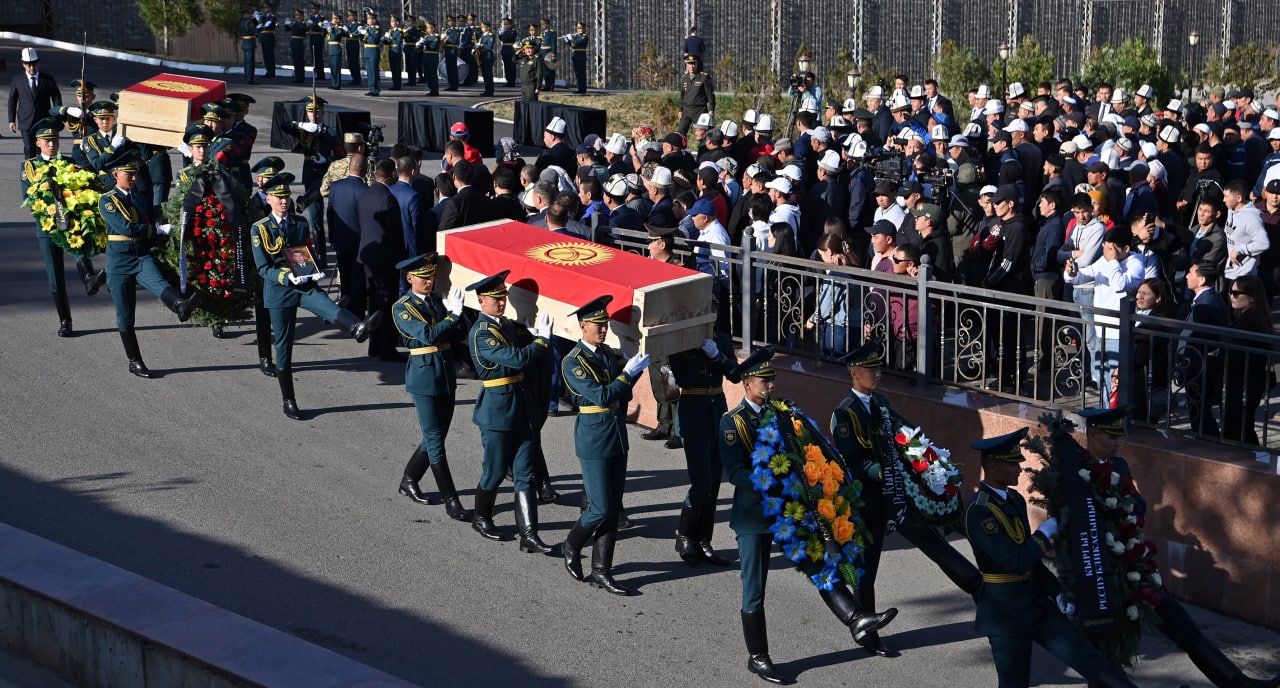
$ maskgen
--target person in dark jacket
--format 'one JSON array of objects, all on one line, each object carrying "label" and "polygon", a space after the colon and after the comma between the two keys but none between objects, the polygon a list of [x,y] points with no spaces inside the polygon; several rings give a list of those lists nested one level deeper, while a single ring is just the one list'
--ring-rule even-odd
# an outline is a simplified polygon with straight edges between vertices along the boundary
[{"label": "person in dark jacket", "polygon": [[331,184],[329,190],[329,203],[326,209],[330,242],[335,252],[340,284],[340,297],[346,299],[348,309],[359,317],[364,317],[367,304],[366,279],[358,259],[358,255],[361,239],[359,205],[360,199],[369,189],[363,176],[366,158],[362,152],[348,153],[348,176]]},{"label": "person in dark jacket", "polygon": [[471,163],[460,161],[452,167],[451,174],[457,192],[447,203],[441,216],[440,229],[442,231],[484,222],[492,219],[489,210],[489,201],[481,190],[472,185],[475,171]]},{"label": "person in dark jacket", "polygon": [[[368,288],[368,310],[370,314],[381,313],[381,319],[389,319],[391,307],[398,298],[400,277],[395,265],[407,257],[399,204],[388,187],[397,180],[395,164],[392,160],[381,160],[375,168],[375,181],[359,200],[358,211],[361,237],[358,253],[359,261],[364,267]],[[398,336],[391,327],[375,331],[369,340],[369,354],[385,361],[405,362],[406,358],[396,351]]]},{"label": "person in dark jacket", "polygon": [[[1049,188],[1042,193],[1038,203],[1038,210],[1043,220],[1036,236],[1031,255],[1031,268],[1033,283],[1033,295],[1038,298],[1057,301],[1062,299],[1063,283],[1063,265],[1058,259],[1058,253],[1063,244],[1065,235],[1064,219],[1065,201],[1062,191],[1057,188]],[[1032,365],[1036,373],[1043,371],[1052,355],[1053,322],[1048,319],[1036,317],[1034,343],[1036,347]],[[1037,312],[1043,312],[1043,308],[1037,307]]]}]

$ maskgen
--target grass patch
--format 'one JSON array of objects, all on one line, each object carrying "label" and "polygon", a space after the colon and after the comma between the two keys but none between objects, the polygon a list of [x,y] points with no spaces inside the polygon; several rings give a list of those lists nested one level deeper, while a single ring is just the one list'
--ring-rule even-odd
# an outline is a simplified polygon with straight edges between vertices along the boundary
[{"label": "grass patch", "polygon": [[[660,136],[675,129],[679,119],[678,97],[674,91],[579,96],[571,94],[552,93],[540,95],[540,101],[602,109],[607,112],[606,131],[611,134],[617,132],[629,136],[633,128],[640,126],[649,126]],[[727,118],[740,122],[743,111],[755,107],[754,98],[729,94],[717,94],[717,124]],[[496,118],[514,119],[515,100],[506,100],[488,105]],[[783,124],[774,114],[777,125]]]}]

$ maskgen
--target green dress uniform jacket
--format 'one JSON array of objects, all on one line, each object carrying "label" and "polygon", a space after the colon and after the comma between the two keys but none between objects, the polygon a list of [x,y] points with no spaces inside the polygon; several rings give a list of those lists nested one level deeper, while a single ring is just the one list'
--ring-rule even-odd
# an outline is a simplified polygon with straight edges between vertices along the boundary
[{"label": "green dress uniform jacket", "polygon": [[500,54],[504,70],[504,77],[508,86],[514,86],[516,77],[515,56],[515,43],[517,34],[513,27],[502,27],[498,33],[498,39],[501,44]]},{"label": "green dress uniform jacket", "polygon": [[685,73],[681,75],[679,83],[681,117],[677,126],[677,131],[684,135],[693,122],[703,113],[714,112],[716,108],[716,99],[713,80],[707,72],[696,72],[692,74]]},{"label": "green dress uniform jacket", "polygon": [[68,106],[54,106],[50,110],[48,115],[61,118],[67,130],[72,135],[70,157],[73,163],[82,168],[89,168],[88,164],[82,149],[84,137],[97,132],[98,128],[92,117],[86,115],[82,117],[74,117],[67,113]]},{"label": "green dress uniform jacket", "polygon": [[256,25],[257,37],[262,53],[266,78],[274,78],[276,65],[275,53],[276,39],[275,31],[276,27],[276,19],[273,12],[268,11],[259,15],[258,24]]},{"label": "green dress uniform jacket", "polygon": [[387,45],[389,69],[392,79],[392,90],[399,90],[402,86],[404,63],[404,31],[401,27],[387,29],[382,41]]},{"label": "green dress uniform jacket", "polygon": [[290,213],[282,224],[272,213],[255,223],[250,231],[254,262],[263,281],[264,306],[270,309],[299,307],[303,295],[308,292],[324,293],[311,282],[296,287],[287,279],[291,272],[283,249],[310,245],[311,237],[307,222],[300,216]]},{"label": "green dress uniform jacket", "polygon": [[518,334],[515,323],[505,319],[500,322],[481,314],[468,334],[468,341],[476,372],[482,386],[477,396],[473,412],[473,422],[483,430],[513,431],[522,430],[533,430],[534,410],[532,397],[523,381],[523,372],[536,358],[547,354],[550,344],[543,337],[535,337],[531,343],[522,347],[516,345]]},{"label": "green dress uniform jacket", "polygon": [[[538,56],[544,59],[547,55],[557,53],[557,35],[555,31],[551,29],[545,29],[540,34],[538,46]],[[555,86],[555,71],[544,66],[542,86],[545,91],[553,91]]]},{"label": "green dress uniform jacket", "polygon": [[431,95],[436,95],[439,89],[438,76],[439,61],[441,56],[443,42],[440,34],[428,33],[422,37],[422,72]]},{"label": "green dress uniform jacket", "polygon": [[544,63],[537,55],[527,56],[523,54],[516,57],[517,69],[521,83],[522,100],[529,101],[539,100],[537,91],[541,88],[542,76],[544,69]]},{"label": "green dress uniform jacket", "polygon": [[479,68],[484,86],[483,95],[493,95],[493,77],[495,37],[491,32],[486,32],[479,35],[475,48],[475,61]]},{"label": "green dress uniform jacket", "polygon": [[430,294],[424,299],[411,291],[392,306],[392,316],[403,343],[410,350],[405,375],[406,391],[412,394],[436,396],[454,393],[457,387],[453,363],[447,351],[463,339],[465,322],[446,311],[438,295]]},{"label": "green dress uniform jacket", "polygon": [[571,36],[572,64],[574,70],[576,90],[580,94],[586,92],[587,82],[587,54],[589,43],[589,38],[585,32],[577,32]]},{"label": "green dress uniform jacket", "polygon": [[318,14],[312,14],[305,20],[311,59],[315,72],[315,78],[321,80],[325,79],[324,68],[324,19]]},{"label": "green dress uniform jacket", "polygon": [[334,24],[327,29],[325,38],[327,47],[327,52],[330,71],[329,85],[330,89],[339,89],[341,85],[341,75],[343,42],[348,35],[346,28],[340,24]]},{"label": "green dress uniform jacket", "polygon": [[243,55],[243,71],[246,82],[254,84],[255,64],[255,54],[257,43],[257,24],[251,17],[239,21],[239,26]]},{"label": "green dress uniform jacket", "polygon": [[[51,292],[59,293],[65,291],[65,276],[63,262],[63,250],[54,244],[49,234],[41,230],[37,223],[36,232]],[[43,181],[47,174],[45,168],[52,162],[39,156],[23,161],[22,172],[20,176],[21,186],[21,197],[25,201],[29,189],[32,185]],[[57,154],[52,160],[64,159],[62,155]]]},{"label": "green dress uniform jacket", "polygon": [[1031,532],[1024,500],[1015,490],[1008,490],[1004,499],[984,482],[965,512],[965,529],[972,545],[975,559],[984,579],[984,585],[977,599],[976,630],[985,635],[1030,635],[1047,613],[1058,613],[1051,598],[1062,590],[1055,579],[1039,562],[1051,551],[1050,542],[1039,532]]},{"label": "green dress uniform jacket", "polygon": [[735,488],[733,503],[730,514],[730,527],[740,535],[761,535],[770,533],[770,524],[763,515],[763,497],[754,488],[751,479],[753,468],[751,456],[764,409],[757,413],[745,399],[730,411],[721,417],[719,428],[719,447],[726,477]]},{"label": "green dress uniform jacket", "polygon": [[561,369],[563,380],[579,410],[575,423],[575,445],[577,457],[584,460],[596,460],[622,456],[628,452],[629,444],[625,427],[626,423],[627,404],[631,399],[635,377],[625,374],[618,354],[602,344],[593,352],[580,340],[561,361]]},{"label": "green dress uniform jacket", "polygon": [[669,357],[668,364],[681,391],[676,410],[691,485],[687,497],[690,506],[714,504],[723,475],[723,465],[714,426],[728,411],[722,383],[736,363],[721,351],[715,359],[708,358],[701,348],[675,353]]},{"label": "green dress uniform jacket", "polygon": [[361,73],[360,55],[361,51],[361,40],[358,32],[363,24],[354,20],[347,23],[345,27],[347,32],[344,44],[347,55],[347,63],[350,74],[350,84],[355,85],[360,85],[364,83]]},{"label": "green dress uniform jacket", "polygon": [[459,83],[457,65],[459,38],[460,38],[458,29],[454,27],[449,27],[441,34],[443,41],[443,57],[445,65],[448,90],[457,90]]},{"label": "green dress uniform jacket", "polygon": [[411,24],[405,29],[404,34],[406,69],[408,76],[408,86],[416,86],[421,69],[421,47],[419,43],[423,36],[423,30],[416,24]]},{"label": "green dress uniform jacket", "polygon": [[108,230],[109,239],[106,251],[106,268],[109,274],[137,274],[142,271],[144,261],[152,260],[149,252],[155,229],[149,195],[135,189],[130,193],[116,187],[100,197],[99,208],[103,220]]},{"label": "green dress uniform jacket", "polygon": [[379,26],[366,24],[363,28],[364,32],[363,41],[363,61],[367,75],[368,93],[375,95],[380,94],[380,73],[381,51],[384,40],[384,34]]}]

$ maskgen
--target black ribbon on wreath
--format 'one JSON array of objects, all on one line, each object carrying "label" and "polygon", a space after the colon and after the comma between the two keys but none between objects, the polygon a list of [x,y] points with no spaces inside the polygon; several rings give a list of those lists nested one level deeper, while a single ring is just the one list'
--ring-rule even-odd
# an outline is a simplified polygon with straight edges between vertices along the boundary
[{"label": "black ribbon on wreath", "polygon": [[893,533],[906,519],[907,506],[904,480],[901,468],[901,460],[896,439],[893,415],[872,398],[871,406],[872,412],[879,415],[883,432],[882,439],[885,445],[882,454],[881,472],[884,501],[885,536]]},{"label": "black ribbon on wreath", "polygon": [[1065,519],[1060,525],[1059,538],[1065,538],[1068,543],[1069,558],[1062,565],[1074,574],[1068,577],[1076,609],[1076,621],[1088,631],[1100,631],[1112,626],[1123,611],[1126,603],[1115,584],[1114,567],[1115,559],[1109,551],[1106,536],[1108,530],[1091,485],[1080,473],[1088,454],[1070,435],[1054,436],[1055,453],[1065,498]]},{"label": "black ribbon on wreath", "polygon": [[[245,223],[243,211],[236,186],[227,174],[204,171],[196,176],[187,193],[182,205],[184,222],[193,217],[195,208],[207,197],[215,198],[223,207],[226,213],[225,219],[232,237],[234,252],[233,291],[239,294],[247,294],[250,289],[249,275],[253,268],[251,259],[248,228]],[[187,229],[184,224],[184,237]]]}]

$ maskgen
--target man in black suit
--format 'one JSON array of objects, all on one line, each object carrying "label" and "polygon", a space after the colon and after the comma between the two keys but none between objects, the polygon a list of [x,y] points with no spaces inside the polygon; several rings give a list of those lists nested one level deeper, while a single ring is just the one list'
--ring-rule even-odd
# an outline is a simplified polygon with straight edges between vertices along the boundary
[{"label": "man in black suit", "polygon": [[20,133],[24,142],[24,158],[36,157],[37,149],[31,129],[35,122],[47,115],[52,107],[62,107],[62,97],[55,78],[50,74],[39,72],[39,58],[35,48],[23,48],[21,55],[23,74],[15,75],[12,81],[8,101],[8,112],[9,128],[12,133]]},{"label": "man in black suit", "polygon": [[1221,350],[1208,343],[1219,339],[1218,335],[1196,331],[1195,325],[1207,325],[1230,328],[1230,312],[1222,297],[1213,287],[1220,275],[1218,266],[1202,261],[1194,264],[1187,270],[1186,285],[1194,294],[1186,321],[1193,326],[1181,334],[1195,337],[1197,341],[1185,342],[1178,354],[1185,359],[1180,367],[1185,371],[1184,385],[1186,390],[1188,409],[1193,431],[1209,436],[1219,436],[1219,428],[1211,410],[1220,401],[1222,392],[1222,370]]},{"label": "man in black suit", "polygon": [[516,193],[518,181],[514,172],[508,168],[499,168],[492,174],[494,195],[490,201],[490,208],[492,219],[507,219],[519,222],[524,222],[528,216]]},{"label": "man in black suit", "polygon": [[552,165],[556,165],[570,174],[577,169],[575,151],[565,142],[566,122],[558,116],[553,118],[544,129],[544,144],[548,150],[537,158],[535,165],[539,173]]},{"label": "man in black suit", "polygon": [[357,257],[361,242],[360,212],[359,207],[360,200],[369,189],[362,174],[367,164],[362,143],[356,149],[348,151],[348,176],[330,184],[326,211],[329,230],[329,240],[334,250],[340,281],[340,298],[347,298],[346,307],[360,318],[365,317],[367,305],[366,279]]},{"label": "man in black suit", "polygon": [[[358,205],[360,236],[358,258],[364,269],[367,282],[368,310],[370,315],[381,311],[383,319],[389,319],[391,306],[397,300],[400,277],[395,265],[407,257],[399,204],[389,188],[397,179],[395,163],[390,160],[380,160],[375,168],[375,181],[360,198]],[[403,362],[407,359],[396,351],[397,335],[393,327],[375,331],[369,341],[369,354],[385,361]]]},{"label": "man in black suit", "polygon": [[453,166],[451,173],[457,193],[447,201],[441,218],[440,229],[442,231],[484,222],[491,219],[487,206],[488,200],[483,192],[472,184],[475,173],[473,165],[465,161],[459,161]]}]

